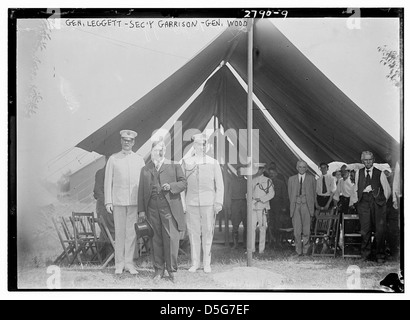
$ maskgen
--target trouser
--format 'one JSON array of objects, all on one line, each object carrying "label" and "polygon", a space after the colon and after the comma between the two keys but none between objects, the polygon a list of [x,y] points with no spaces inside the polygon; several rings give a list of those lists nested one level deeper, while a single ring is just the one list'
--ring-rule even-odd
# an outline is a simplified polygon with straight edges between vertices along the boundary
[{"label": "trouser", "polygon": [[125,267],[134,267],[133,260],[134,256],[136,247],[136,235],[134,226],[137,221],[138,210],[138,206],[114,206],[113,211],[114,216],[115,232],[116,237],[115,242],[115,265],[117,269],[121,269]]},{"label": "trouser", "polygon": [[[330,196],[323,196],[317,195],[317,201],[319,206],[322,207],[326,206],[326,205],[330,198]],[[329,205],[329,209],[332,206],[333,200],[332,200]]]},{"label": "trouser", "polygon": [[386,219],[386,243],[390,251],[390,256],[397,256],[399,252],[400,226],[399,212],[397,209],[393,208],[392,203],[388,202],[387,206]]},{"label": "trouser", "polygon": [[347,214],[348,214],[349,209],[350,197],[340,196],[340,198],[338,204],[340,212],[340,213]]},{"label": "trouser", "polygon": [[150,198],[150,200],[148,205],[147,216],[154,232],[153,238],[151,240],[151,252],[153,263],[155,270],[164,271],[166,268],[168,272],[177,272],[177,262],[179,247],[179,233],[176,220],[172,215],[168,202],[164,197]]},{"label": "trouser", "polygon": [[233,232],[234,238],[238,233],[239,228],[241,221],[244,227],[244,234],[243,238],[245,244],[246,242],[247,224],[247,204],[246,199],[232,199],[231,205],[231,209],[232,217],[231,217],[233,228]]},{"label": "trouser", "polygon": [[[111,235],[112,239],[115,240],[115,235],[114,216],[107,211],[104,204],[104,200],[98,199],[96,205],[96,209],[97,217],[99,220],[104,222],[108,229],[108,231]],[[100,237],[101,243],[97,244],[100,251],[101,257],[103,260],[112,253],[112,249],[111,244],[109,238],[104,235],[106,233],[100,232]]]},{"label": "trouser", "polygon": [[[385,247],[386,211],[386,205],[379,206],[372,195],[367,193],[363,193],[362,198],[358,203],[357,207],[361,228],[362,241],[361,250],[362,250],[361,254],[363,258],[369,258],[373,254],[378,258],[385,259]],[[372,232],[374,232],[374,242],[372,245],[371,240]]]},{"label": "trouser", "polygon": [[204,267],[211,265],[211,248],[213,239],[215,223],[215,215],[213,206],[193,206],[187,205],[187,213],[186,217],[187,221],[187,228],[188,230],[191,248],[191,259],[192,265],[198,268],[200,266],[201,256],[200,257],[201,249],[201,237],[202,239],[203,261]]},{"label": "trouser", "polygon": [[266,237],[267,221],[267,216],[266,209],[253,209],[252,224],[252,234],[251,232],[252,237],[251,239],[252,245],[252,252],[255,252],[256,230],[257,226],[259,229],[259,253],[263,253],[265,248]]},{"label": "trouser", "polygon": [[295,244],[295,249],[298,254],[306,254],[310,246],[309,242],[310,236],[310,230],[311,218],[308,207],[305,203],[299,203],[301,204],[296,204],[296,206],[292,219],[293,226],[294,230]]},{"label": "trouser", "polygon": [[113,239],[115,240],[115,233],[114,216],[107,211],[103,201],[99,200],[97,200],[96,209],[97,216],[98,218],[103,220],[109,231]]},{"label": "trouser", "polygon": [[281,210],[279,206],[272,206],[272,204],[271,205],[271,209],[269,210],[268,223],[268,227],[269,235],[271,236],[270,241],[275,241],[277,244],[280,240],[280,229],[283,228],[288,228],[289,226],[287,222],[289,221],[289,212],[285,212]]}]

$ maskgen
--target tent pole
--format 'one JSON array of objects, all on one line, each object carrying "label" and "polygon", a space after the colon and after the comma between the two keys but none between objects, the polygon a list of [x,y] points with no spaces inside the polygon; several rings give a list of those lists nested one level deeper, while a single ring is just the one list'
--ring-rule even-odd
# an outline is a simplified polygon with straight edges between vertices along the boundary
[{"label": "tent pole", "polygon": [[247,112],[247,134],[248,146],[247,150],[249,170],[248,169],[247,184],[247,265],[248,267],[252,266],[252,210],[252,182],[253,160],[253,147],[252,140],[253,116],[252,112],[253,100],[253,29],[254,19],[250,18],[248,21],[248,89]]}]

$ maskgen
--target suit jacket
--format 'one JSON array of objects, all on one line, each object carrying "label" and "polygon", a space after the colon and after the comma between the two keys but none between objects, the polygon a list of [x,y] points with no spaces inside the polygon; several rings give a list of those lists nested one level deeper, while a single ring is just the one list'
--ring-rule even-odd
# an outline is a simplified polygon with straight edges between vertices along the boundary
[{"label": "suit jacket", "polygon": [[275,197],[270,200],[270,209],[276,213],[280,213],[282,211],[287,209],[289,204],[288,193],[287,189],[286,184],[283,180],[276,178],[272,179],[275,195],[273,196]]},{"label": "suit jacket", "polygon": [[[182,204],[180,193],[186,189],[187,184],[185,176],[180,165],[176,163],[175,164],[169,161],[165,160],[160,169],[159,174],[161,185],[168,183],[170,186],[170,192],[164,192],[165,197],[168,202],[171,212],[176,221],[178,226],[178,230],[183,231],[186,227],[185,216]],[[148,212],[148,205],[151,197],[153,176],[156,169],[154,163],[151,162],[142,168],[140,175],[140,181],[138,195],[138,212]]]},{"label": "suit jacket", "polygon": [[140,174],[140,170],[144,167],[145,163],[141,156],[133,152],[127,154],[122,151],[112,155],[107,162],[105,174],[104,187],[105,204],[112,204],[115,206],[136,206],[138,199],[138,190]]},{"label": "suit jacket", "polygon": [[218,161],[206,155],[207,156],[199,158],[194,156],[188,158],[183,161],[183,167],[187,180],[188,185],[185,200],[186,198],[186,205],[193,206],[212,206],[215,204],[223,205],[224,201],[224,184],[222,172]]},{"label": "suit jacket", "polygon": [[269,201],[275,196],[274,187],[272,181],[268,178],[262,175],[252,179],[252,188],[253,192],[252,199],[258,198],[262,201],[258,202],[253,201],[253,209],[257,210],[266,209],[270,209],[270,205]]},{"label": "suit jacket", "polygon": [[[314,177],[307,172],[303,183],[304,185],[306,195],[307,205],[310,215],[310,217],[314,215],[315,206],[316,188],[316,181]],[[296,207],[296,200],[299,193],[299,184],[298,175],[294,175],[289,178],[288,183],[288,189],[290,205],[290,216],[293,217]]]},{"label": "suit jacket", "polygon": [[104,187],[105,171],[105,167],[96,172],[95,177],[95,181],[93,193],[94,197],[97,201],[100,200],[104,205]]}]

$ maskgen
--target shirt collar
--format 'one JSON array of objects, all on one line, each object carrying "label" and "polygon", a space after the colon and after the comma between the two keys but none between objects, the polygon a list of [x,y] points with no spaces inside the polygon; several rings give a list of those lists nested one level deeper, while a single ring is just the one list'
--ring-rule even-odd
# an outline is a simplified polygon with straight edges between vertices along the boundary
[{"label": "shirt collar", "polygon": [[125,155],[128,155],[132,153],[131,149],[130,151],[128,151],[122,150],[121,153]]},{"label": "shirt collar", "polygon": [[153,161],[156,167],[157,166],[159,165],[159,167],[162,166],[163,162],[164,164],[165,158],[163,157],[162,159],[158,161],[159,160],[153,160]]}]

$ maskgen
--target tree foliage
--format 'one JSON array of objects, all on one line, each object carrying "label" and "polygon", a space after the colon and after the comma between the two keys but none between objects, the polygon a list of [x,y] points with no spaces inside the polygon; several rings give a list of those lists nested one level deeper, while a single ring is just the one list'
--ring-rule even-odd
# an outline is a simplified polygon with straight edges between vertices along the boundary
[{"label": "tree foliage", "polygon": [[389,74],[385,76],[388,79],[397,87],[400,87],[400,82],[401,76],[400,71],[400,57],[397,51],[389,49],[386,45],[377,48],[378,52],[382,53],[382,58],[379,62],[389,69]]},{"label": "tree foliage", "polygon": [[24,101],[24,114],[26,117],[30,117],[35,114],[38,108],[38,104],[43,100],[41,93],[38,88],[34,83],[41,63],[40,59],[38,57],[37,53],[46,49],[47,41],[51,40],[50,29],[46,21],[42,20],[39,20],[36,26],[28,31],[30,36],[34,36],[34,44],[27,53],[31,58],[31,62],[28,68],[30,70],[22,70],[22,74],[28,76],[28,80],[25,84],[26,88],[22,89],[25,94]]}]

